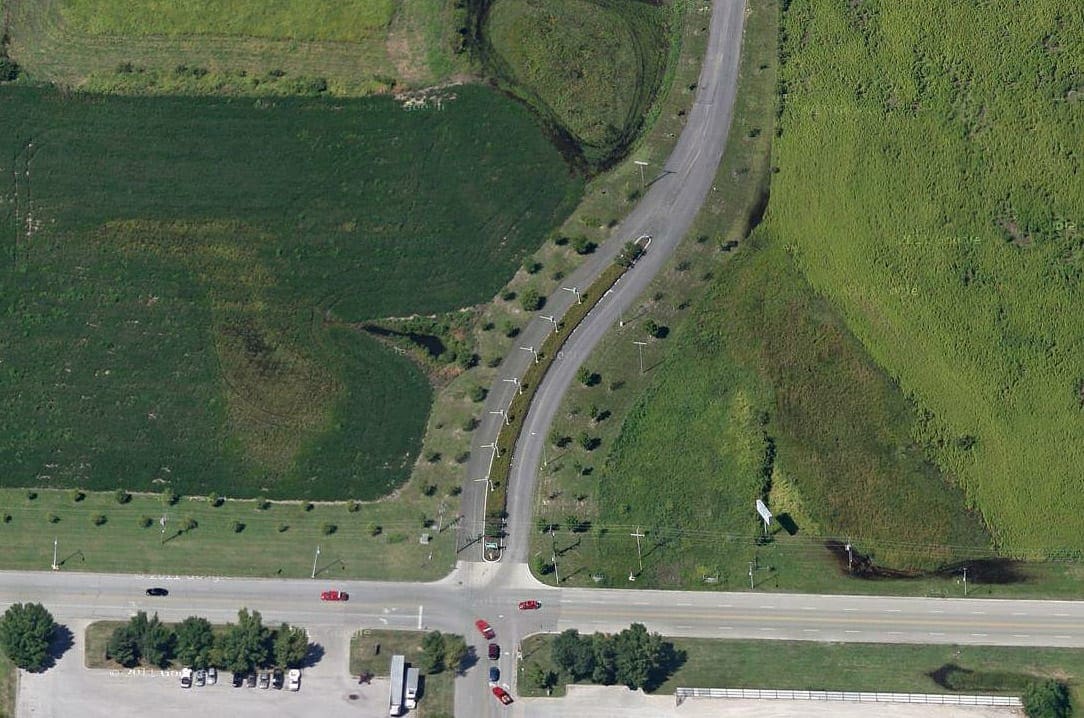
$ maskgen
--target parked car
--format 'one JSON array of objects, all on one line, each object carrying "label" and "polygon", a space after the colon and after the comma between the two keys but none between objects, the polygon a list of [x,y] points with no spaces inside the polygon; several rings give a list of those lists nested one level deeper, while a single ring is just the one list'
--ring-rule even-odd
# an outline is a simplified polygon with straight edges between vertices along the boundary
[{"label": "parked car", "polygon": [[205,686],[206,682],[206,671],[203,669],[197,669],[194,673],[193,682],[196,687],[201,687]]},{"label": "parked car", "polygon": [[161,596],[163,597],[168,595],[168,590],[164,588],[160,587],[147,588],[145,593],[149,596]]},{"label": "parked car", "polygon": [[232,674],[232,687],[237,688],[244,686],[245,676],[237,671]]},{"label": "parked car", "polygon": [[280,670],[277,669],[272,672],[272,676],[271,680],[273,688],[279,690],[283,688],[284,680],[284,673]]},{"label": "parked car", "polygon": [[270,673],[266,671],[259,672],[258,680],[259,688],[264,689],[269,688],[270,684]]},{"label": "parked car", "polygon": [[496,660],[500,658],[500,648],[498,644],[494,643],[488,643],[488,657],[492,660]]},{"label": "parked car", "polygon": [[218,674],[216,667],[209,667],[206,671],[207,685],[213,685],[217,683]]},{"label": "parked car", "polygon": [[491,684],[495,684],[499,682],[500,676],[500,669],[496,666],[492,666],[489,668],[488,675],[489,681]]},{"label": "parked car", "polygon": [[287,689],[291,691],[298,691],[300,686],[301,671],[295,668],[289,670],[287,677],[288,678]]},{"label": "parked car", "polygon": [[513,700],[511,696],[504,689],[499,686],[493,686],[491,689],[494,696],[498,698],[502,704],[507,705],[511,704]]},{"label": "parked car", "polygon": [[257,681],[257,677],[255,673],[248,673],[245,678],[245,683],[247,687],[252,688],[256,687]]},{"label": "parked car", "polygon": [[185,667],[181,669],[180,682],[182,688],[190,688],[192,685],[192,677],[193,673],[192,669],[188,667]]},{"label": "parked car", "polygon": [[348,593],[336,590],[329,590],[321,593],[321,600],[326,601],[348,601],[349,597]]},{"label": "parked car", "polygon": [[491,626],[485,620],[479,619],[475,621],[475,626],[486,639],[492,639],[495,637],[495,633]]},{"label": "parked car", "polygon": [[519,602],[518,606],[520,610],[536,610],[541,608],[540,602],[536,600],[527,600]]}]

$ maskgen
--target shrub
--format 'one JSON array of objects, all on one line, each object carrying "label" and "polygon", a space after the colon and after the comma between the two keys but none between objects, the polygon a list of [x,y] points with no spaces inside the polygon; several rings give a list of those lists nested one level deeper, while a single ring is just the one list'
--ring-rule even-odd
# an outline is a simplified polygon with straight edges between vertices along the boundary
[{"label": "shrub", "polygon": [[573,241],[573,248],[578,255],[587,255],[593,253],[597,248],[597,244],[586,237],[582,235],[579,235]]},{"label": "shrub", "polygon": [[245,528],[245,524],[242,522],[236,520],[231,523],[231,528],[234,533],[241,533]]},{"label": "shrub", "polygon": [[442,456],[441,452],[432,451],[428,451],[425,456],[425,460],[429,463],[437,463],[441,460]]},{"label": "shrub", "polygon": [[0,82],[9,82],[14,80],[19,76],[20,68],[18,64],[4,55],[0,55]]},{"label": "shrub", "polygon": [[502,293],[501,297],[503,301],[509,302],[513,301],[517,295],[515,291],[507,290]]},{"label": "shrub", "polygon": [[358,501],[350,501],[347,507],[349,513],[356,513],[360,511],[361,505]]},{"label": "shrub", "polygon": [[38,495],[36,491],[31,490],[27,492],[27,498],[28,500],[33,501],[37,499]]},{"label": "shrub", "polygon": [[261,497],[257,503],[257,508],[260,510],[267,510],[271,507],[271,502],[265,497]]},{"label": "shrub", "polygon": [[554,244],[558,246],[566,246],[570,241],[569,237],[562,235],[556,235],[554,238]]},{"label": "shrub", "polygon": [[471,455],[470,451],[463,451],[455,456],[455,462],[458,464],[462,464],[466,463],[469,459]]},{"label": "shrub", "polygon": [[324,523],[321,528],[323,535],[330,535],[334,534],[337,530],[337,525],[330,523]]},{"label": "shrub", "polygon": [[367,528],[369,535],[375,537],[381,534],[383,528],[378,524],[374,523],[370,523]]},{"label": "shrub", "polygon": [[191,531],[198,527],[198,522],[194,518],[189,516],[184,518],[181,525],[181,530],[186,533]]},{"label": "shrub", "polygon": [[92,521],[95,526],[101,526],[107,522],[107,517],[103,514],[96,514],[92,517]]},{"label": "shrub", "polygon": [[122,505],[131,502],[131,494],[123,488],[119,488],[114,492],[114,496],[117,503]]},{"label": "shrub", "polygon": [[307,512],[311,512],[314,508],[314,504],[311,502],[306,502],[303,507],[304,511]]},{"label": "shrub", "polygon": [[278,533],[283,533],[287,531],[289,529],[289,525],[285,523],[280,523],[277,528]]},{"label": "shrub", "polygon": [[7,524],[11,522],[12,520],[12,515],[7,513],[3,514],[3,523]]},{"label": "shrub", "polygon": [[175,505],[179,500],[179,496],[176,492],[171,489],[165,489],[162,494],[162,499],[163,503],[169,506]]},{"label": "shrub", "polygon": [[486,397],[488,392],[486,388],[479,385],[472,388],[469,393],[469,397],[472,402],[479,403],[483,401]]},{"label": "shrub", "polygon": [[424,496],[429,497],[433,496],[437,490],[437,486],[433,484],[427,484],[422,488],[422,492]]},{"label": "shrub", "polygon": [[57,515],[53,513],[49,513],[46,518],[49,523],[53,524],[57,523],[61,520]]},{"label": "shrub", "polygon": [[139,520],[139,524],[141,528],[147,528],[151,526],[154,521],[151,517],[147,516],[142,516]]},{"label": "shrub", "polygon": [[77,503],[83,501],[87,495],[82,490],[72,490],[72,500]]},{"label": "shrub", "polygon": [[1068,718],[1072,713],[1071,702],[1067,687],[1062,683],[1052,679],[1030,683],[1025,689],[1022,699],[1025,713],[1029,718]]},{"label": "shrub", "polygon": [[479,424],[479,420],[475,417],[471,416],[464,420],[462,426],[462,430],[466,432],[472,432],[477,428]]},{"label": "shrub", "polygon": [[536,274],[542,270],[543,266],[540,262],[536,261],[532,261],[525,264],[525,269],[528,274]]},{"label": "shrub", "polygon": [[506,337],[513,338],[520,333],[521,329],[510,320],[505,320],[502,325],[502,330]]},{"label": "shrub", "polygon": [[536,311],[542,308],[545,304],[545,298],[536,290],[532,288],[526,290],[521,296],[520,300],[522,308],[526,311]]}]

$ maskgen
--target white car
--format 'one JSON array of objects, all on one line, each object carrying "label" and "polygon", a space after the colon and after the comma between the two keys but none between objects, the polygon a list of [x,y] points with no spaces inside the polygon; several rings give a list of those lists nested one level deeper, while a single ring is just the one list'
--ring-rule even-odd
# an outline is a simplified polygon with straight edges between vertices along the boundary
[{"label": "white car", "polygon": [[290,669],[287,674],[287,689],[290,691],[298,691],[300,687],[301,670],[294,668],[296,669]]},{"label": "white car", "polygon": [[180,678],[181,688],[190,688],[192,685],[192,679],[193,673],[192,669],[188,667],[183,667],[181,673]]},{"label": "white car", "polygon": [[208,685],[213,685],[217,683],[217,669],[214,667],[210,667],[206,669],[206,679]]}]

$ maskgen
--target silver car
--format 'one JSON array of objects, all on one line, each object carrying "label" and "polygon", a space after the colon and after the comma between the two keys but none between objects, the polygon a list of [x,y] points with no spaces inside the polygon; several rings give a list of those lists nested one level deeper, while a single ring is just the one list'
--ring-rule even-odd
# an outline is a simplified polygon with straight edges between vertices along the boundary
[{"label": "silver car", "polygon": [[208,685],[213,685],[217,683],[217,669],[214,667],[210,667],[206,669],[206,679]]},{"label": "silver car", "polygon": [[196,687],[201,687],[205,686],[206,682],[206,671],[203,669],[197,669],[194,673],[193,682]]}]

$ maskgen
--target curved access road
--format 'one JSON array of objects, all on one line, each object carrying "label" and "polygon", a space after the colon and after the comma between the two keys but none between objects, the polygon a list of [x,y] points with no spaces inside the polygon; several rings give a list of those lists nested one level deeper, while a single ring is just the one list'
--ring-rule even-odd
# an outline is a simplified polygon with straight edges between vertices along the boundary
[{"label": "curved access road", "polygon": [[[616,230],[611,239],[565,280],[562,287],[585,288],[615,260],[625,243],[647,234],[653,237],[648,251],[623,277],[575,331],[545,377],[531,405],[514,456],[512,474],[509,481],[507,538],[503,564],[526,561],[538,466],[548,429],[576,372],[608,330],[646,289],[690,228],[712,186],[726,143],[737,88],[744,24],[745,0],[713,0],[708,45],[701,69],[695,100],[674,150],[663,168],[647,168],[655,174],[645,195]],[[493,450],[485,445],[494,443],[503,418],[492,413],[509,406],[517,387],[506,379],[522,376],[534,357],[524,347],[537,347],[552,329],[550,322],[536,317],[517,339],[517,345],[503,361],[498,379],[492,385],[475,441],[464,490],[461,545],[482,533],[485,482],[472,480],[487,477]],[[546,300],[546,313],[560,317],[576,299],[573,293],[560,288]],[[478,559],[482,549],[464,551],[463,559]]]}]

